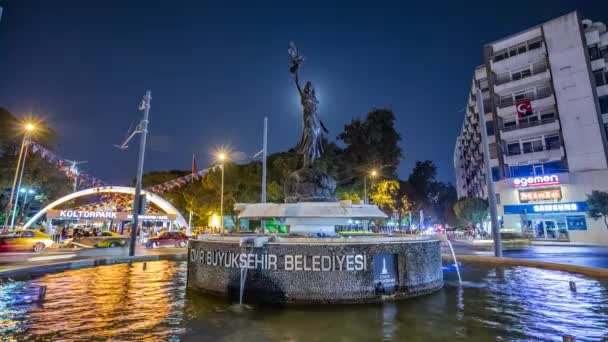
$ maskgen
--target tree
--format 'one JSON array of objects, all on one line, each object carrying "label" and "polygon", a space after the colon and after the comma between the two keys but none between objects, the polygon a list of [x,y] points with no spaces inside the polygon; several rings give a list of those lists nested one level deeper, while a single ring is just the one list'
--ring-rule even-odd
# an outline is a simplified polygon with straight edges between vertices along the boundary
[{"label": "tree", "polygon": [[[72,187],[72,183],[64,172],[60,171],[55,164],[32,152],[30,147],[25,163],[25,167],[23,175],[22,186],[35,189],[37,194],[36,198],[43,206],[50,201],[70,193]],[[4,189],[0,194],[0,210],[3,215],[7,206],[14,175],[23,134],[20,127],[20,120],[5,109],[0,108],[0,189]],[[31,137],[33,141],[48,148],[54,144],[56,133],[43,122],[36,122],[36,129]],[[27,206],[20,205],[15,209],[19,211],[28,210]]]},{"label": "tree", "polygon": [[435,188],[437,169],[433,162],[429,160],[417,161],[408,179],[408,181],[414,193],[413,196],[419,209],[424,209],[425,206],[429,206],[432,200]]},{"label": "tree", "polygon": [[397,198],[399,191],[399,182],[394,180],[382,180],[373,183],[371,188],[370,197],[371,201],[388,214],[391,215],[395,211],[398,198]]},{"label": "tree", "polygon": [[455,187],[451,183],[435,182],[432,188],[432,204],[434,208],[435,216],[437,222],[443,224],[450,223],[454,226],[456,223],[454,219],[455,215],[453,211],[457,199],[457,195]]},{"label": "tree", "polygon": [[336,155],[339,167],[338,182],[342,187],[362,189],[362,179],[372,169],[378,169],[385,178],[396,178],[396,171],[402,156],[402,151],[399,145],[401,137],[394,127],[395,115],[390,109],[374,109],[367,114],[365,121],[357,118],[344,127],[344,131],[337,136],[346,146],[343,150],[337,151]]},{"label": "tree", "polygon": [[605,225],[608,230],[608,192],[594,190],[592,193],[587,195],[587,200],[586,200],[588,207],[587,212],[590,217],[596,220],[603,218]]},{"label": "tree", "polygon": [[488,208],[489,206],[487,200],[480,198],[476,198],[467,197],[461,198],[454,204],[454,212],[458,218],[472,226],[478,229],[480,228],[483,221],[487,219],[488,215]]}]

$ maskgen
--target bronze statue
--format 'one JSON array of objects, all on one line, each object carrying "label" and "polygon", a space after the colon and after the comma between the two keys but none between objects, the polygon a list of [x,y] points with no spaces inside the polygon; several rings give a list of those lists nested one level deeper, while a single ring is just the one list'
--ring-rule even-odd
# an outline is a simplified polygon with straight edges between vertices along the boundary
[{"label": "bronze statue", "polygon": [[288,53],[290,67],[289,70],[293,75],[296,86],[301,98],[301,102],[303,110],[303,130],[301,139],[297,147],[298,153],[303,154],[304,168],[312,167],[314,160],[320,157],[323,152],[322,137],[323,132],[328,132],[321,120],[319,119],[317,111],[318,100],[316,99],[315,90],[311,82],[307,81],[303,89],[300,87],[298,71],[304,60],[304,56],[299,56],[295,44],[291,41]]}]

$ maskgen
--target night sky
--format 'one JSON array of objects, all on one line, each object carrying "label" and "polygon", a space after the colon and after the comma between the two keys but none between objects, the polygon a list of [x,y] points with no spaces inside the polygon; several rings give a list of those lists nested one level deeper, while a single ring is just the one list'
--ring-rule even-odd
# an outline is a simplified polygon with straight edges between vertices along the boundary
[{"label": "night sky", "polygon": [[269,152],[286,150],[297,143],[301,131],[299,99],[288,70],[286,52],[289,40],[294,40],[307,59],[301,70],[302,79],[314,81],[320,102],[319,112],[333,139],[354,116],[362,116],[374,107],[389,107],[395,112],[405,154],[398,173],[406,178],[416,160],[431,159],[438,165],[440,180],[453,181],[452,157],[455,139],[459,132],[474,67],[482,63],[482,45],[576,9],[594,20],[608,21],[608,1],[538,1],[446,2],[416,1],[409,5],[376,1],[347,1],[339,5],[329,1],[231,2],[225,1],[57,1],[0,0],[4,12],[0,25],[0,105],[21,116],[33,113],[48,120],[60,135],[57,153],[67,159],[88,160],[86,171],[111,183],[125,183],[134,178],[138,143],[134,142],[126,152],[113,146],[121,143],[128,129],[142,117],[137,108],[146,89],[152,90],[149,142],[145,170],[190,169],[191,155],[196,152],[199,166],[208,164],[216,146],[224,145],[251,155],[261,149],[263,117],[269,116]]}]

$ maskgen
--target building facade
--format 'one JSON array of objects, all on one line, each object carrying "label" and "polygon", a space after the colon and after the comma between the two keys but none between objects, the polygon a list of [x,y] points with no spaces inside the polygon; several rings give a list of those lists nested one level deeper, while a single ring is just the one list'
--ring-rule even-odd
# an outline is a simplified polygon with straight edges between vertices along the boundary
[{"label": "building facade", "polygon": [[593,190],[608,191],[608,34],[603,23],[581,19],[579,12],[573,12],[487,45],[483,49],[484,64],[476,68],[469,93],[462,130],[455,143],[454,162],[458,197],[487,197],[486,177],[476,92],[481,89],[490,155],[491,177],[495,181],[500,219],[504,230],[520,232],[536,239],[559,240],[586,243],[608,243],[608,229],[602,220],[596,221],[586,215],[586,195]]}]

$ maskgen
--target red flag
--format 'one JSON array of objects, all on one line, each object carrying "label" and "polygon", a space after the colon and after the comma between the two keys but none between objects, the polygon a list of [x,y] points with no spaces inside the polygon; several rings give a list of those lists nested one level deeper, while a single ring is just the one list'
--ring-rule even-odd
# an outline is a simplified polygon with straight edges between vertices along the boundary
[{"label": "red flag", "polygon": [[196,173],[197,171],[197,166],[195,156],[193,153],[192,160],[192,174]]},{"label": "red flag", "polygon": [[516,103],[516,108],[517,114],[519,118],[528,116],[533,114],[533,112],[530,100],[526,99]]}]

